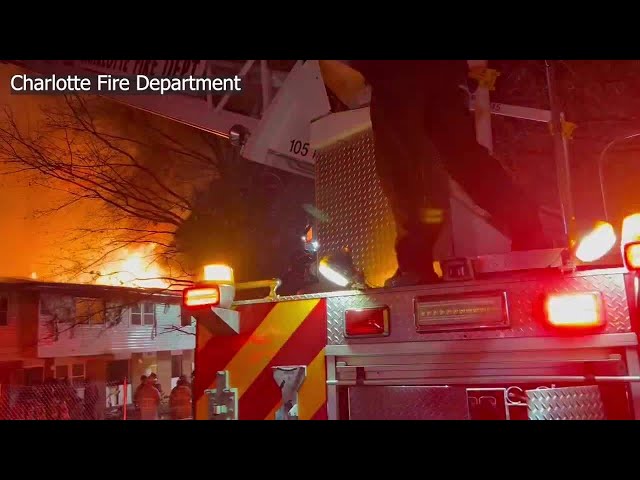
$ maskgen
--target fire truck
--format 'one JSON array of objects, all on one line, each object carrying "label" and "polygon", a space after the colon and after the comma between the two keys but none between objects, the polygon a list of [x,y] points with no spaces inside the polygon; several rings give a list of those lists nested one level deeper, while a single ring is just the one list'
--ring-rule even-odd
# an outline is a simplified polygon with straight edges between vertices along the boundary
[{"label": "fire truck", "polygon": [[[638,316],[640,252],[640,215],[630,215],[614,227],[607,217],[582,238],[576,238],[569,168],[569,138],[572,127],[558,107],[551,63],[547,63],[549,111],[490,102],[498,73],[484,61],[469,61],[470,74],[478,87],[469,93],[469,109],[475,112],[478,142],[492,150],[491,116],[500,115],[549,124],[553,137],[561,211],[545,213],[551,232],[562,237],[555,249],[511,253],[509,240],[491,226],[487,216],[453,180],[447,226],[435,248],[441,280],[438,284],[389,289],[380,286],[396,269],[393,248],[395,233],[391,215],[377,178],[366,88],[351,88],[348,79],[358,78],[346,62],[299,61],[285,74],[274,71],[268,61],[248,61],[238,67],[243,80],[259,67],[247,94],[261,99],[257,114],[228,108],[237,98],[131,96],[116,99],[230,139],[247,159],[315,178],[318,221],[303,239],[308,248],[317,251],[319,275],[336,286],[318,293],[278,296],[279,279],[236,284],[231,265],[206,265],[196,285],[184,290],[184,322],[196,321],[197,331],[193,393],[195,418],[204,420],[485,419],[640,419],[640,364],[638,354]],[[41,73],[91,71],[130,74],[134,71],[215,74],[222,61],[154,61],[153,65],[123,61],[48,62],[16,61],[22,67]],[[239,291],[266,291],[257,298],[237,300]],[[604,162],[601,156],[601,191],[606,213]],[[336,95],[342,108],[336,110]]]}]

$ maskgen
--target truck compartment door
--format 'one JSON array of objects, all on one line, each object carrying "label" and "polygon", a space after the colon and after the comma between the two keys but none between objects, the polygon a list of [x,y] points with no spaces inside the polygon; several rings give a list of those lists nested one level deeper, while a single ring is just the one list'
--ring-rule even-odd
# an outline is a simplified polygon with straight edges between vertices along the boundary
[{"label": "truck compartment door", "polygon": [[462,387],[432,386],[355,386],[348,389],[349,414],[350,420],[464,420],[469,419],[468,403],[466,389]]}]

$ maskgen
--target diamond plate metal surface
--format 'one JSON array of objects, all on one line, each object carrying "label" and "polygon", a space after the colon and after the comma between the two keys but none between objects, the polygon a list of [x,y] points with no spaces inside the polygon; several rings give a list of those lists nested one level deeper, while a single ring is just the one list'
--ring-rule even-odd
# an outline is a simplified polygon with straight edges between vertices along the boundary
[{"label": "diamond plate metal surface", "polygon": [[466,389],[462,387],[394,386],[357,386],[349,388],[349,415],[351,420],[465,420],[469,419],[468,403]]},{"label": "diamond plate metal surface", "polygon": [[573,387],[530,390],[526,392],[528,407],[528,416],[530,420],[606,420],[606,415],[598,386],[580,386]]},{"label": "diamond plate metal surface", "polygon": [[[351,248],[355,265],[362,270],[369,284],[378,287],[395,272],[397,265],[394,248],[396,233],[393,218],[376,172],[374,144],[372,131],[368,130],[353,135],[344,140],[316,151],[316,206],[329,217],[329,222],[322,222],[316,227],[322,255],[333,253],[346,246]],[[452,196],[451,201],[451,216],[447,218],[441,234],[433,247],[435,259],[440,259],[453,255],[470,257],[486,254],[504,253],[510,251],[510,241],[487,223],[484,218],[487,214],[473,203],[469,197],[456,182],[451,181]],[[452,228],[457,234],[452,238]]]},{"label": "diamond plate metal surface", "polygon": [[[477,338],[535,337],[554,336],[533,317],[536,304],[544,293],[565,293],[581,291],[600,291],[604,294],[605,312],[607,319],[606,333],[623,333],[631,331],[628,306],[624,286],[624,279],[622,273],[612,273],[550,277],[532,273],[530,276],[520,278],[516,281],[489,281],[467,282],[463,284],[447,284],[408,289],[383,290],[338,296],[328,296],[327,301],[328,345],[339,345],[361,343],[377,343],[411,341],[457,340]],[[417,333],[414,318],[413,301],[415,297],[432,294],[439,295],[450,293],[468,293],[497,290],[506,291],[511,325],[507,329],[483,330],[436,333]],[[390,335],[382,338],[354,339],[345,339],[343,331],[344,327],[344,313],[346,309],[368,307],[376,305],[388,305],[391,312]]]},{"label": "diamond plate metal surface", "polygon": [[372,130],[367,130],[344,141],[316,152],[316,206],[329,216],[330,221],[321,223],[317,227],[322,255],[329,254],[347,246],[351,248],[355,265],[362,269],[368,281],[374,285],[382,285],[385,279],[392,275],[397,267],[394,250],[396,232],[393,219],[376,173]]}]

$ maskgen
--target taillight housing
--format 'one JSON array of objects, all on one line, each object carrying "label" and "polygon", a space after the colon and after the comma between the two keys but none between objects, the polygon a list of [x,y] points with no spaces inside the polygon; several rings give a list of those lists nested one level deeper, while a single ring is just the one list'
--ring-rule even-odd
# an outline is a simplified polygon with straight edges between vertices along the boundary
[{"label": "taillight housing", "polygon": [[624,261],[626,266],[628,270],[640,270],[640,241],[634,241],[636,242],[631,242],[624,245]]},{"label": "taillight housing", "polygon": [[581,330],[600,329],[606,325],[606,321],[603,298],[600,292],[577,292],[573,293],[551,294],[546,297],[544,303],[544,314],[547,325],[555,329]]},{"label": "taillight housing", "polygon": [[390,310],[388,306],[379,306],[375,307],[345,310],[344,334],[346,338],[384,337],[389,335],[390,331]]},{"label": "taillight housing", "polygon": [[196,286],[183,289],[183,305],[188,309],[208,308],[218,306],[221,298],[219,285],[208,285],[206,286]]}]

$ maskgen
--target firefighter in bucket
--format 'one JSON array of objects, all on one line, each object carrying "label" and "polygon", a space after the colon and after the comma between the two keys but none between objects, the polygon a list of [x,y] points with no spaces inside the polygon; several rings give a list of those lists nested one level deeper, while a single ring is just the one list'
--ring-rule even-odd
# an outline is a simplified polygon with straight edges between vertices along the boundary
[{"label": "firefighter in bucket", "polygon": [[468,110],[466,93],[460,87],[468,79],[468,68],[465,60],[420,61],[416,60],[352,60],[349,68],[337,62],[323,62],[323,74],[328,88],[347,104],[367,83],[371,86],[370,114],[375,145],[376,169],[393,214],[397,232],[396,251],[398,270],[386,283],[387,287],[406,286],[437,282],[439,278],[433,268],[433,246],[441,231],[449,197],[449,176],[459,183],[477,204],[492,216],[492,223],[512,239],[512,250],[532,250],[552,247],[544,234],[539,214],[540,208],[513,180],[494,157],[476,139],[473,114]]}]

